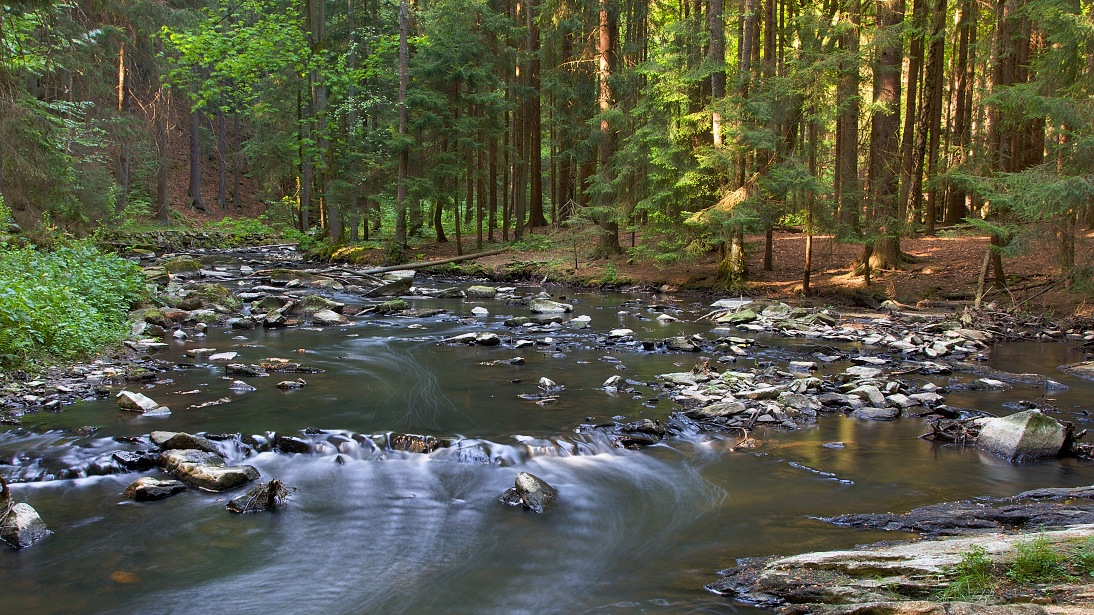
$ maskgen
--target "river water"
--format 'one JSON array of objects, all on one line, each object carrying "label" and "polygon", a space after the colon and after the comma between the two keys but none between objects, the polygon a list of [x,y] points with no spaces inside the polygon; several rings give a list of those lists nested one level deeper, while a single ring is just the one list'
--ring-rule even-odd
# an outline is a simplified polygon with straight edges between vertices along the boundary
[{"label": "river water", "polygon": [[[612,374],[650,383],[658,373],[689,370],[697,356],[594,346],[588,332],[567,330],[527,336],[554,342],[527,348],[448,346],[439,341],[459,333],[487,330],[510,336],[501,321],[526,309],[483,300],[491,316],[469,319],[473,301],[414,299],[418,307],[446,307],[450,314],[433,318],[365,317],[339,328],[234,331],[213,328],[205,340],[177,343],[162,357],[196,366],[166,372],[146,393],[174,410],[168,417],[142,417],[119,411],[113,401],[84,401],[60,412],[24,416],[32,428],[0,432],[0,472],[14,481],[41,478],[123,447],[111,438],[160,431],[300,435],[307,427],[349,436],[413,433],[452,439],[456,444],[427,455],[345,446],[340,457],[330,445],[312,455],[261,453],[244,461],[295,489],[287,508],[275,513],[232,515],[223,509],[227,496],[192,490],[160,502],[134,504],[121,496],[138,473],[14,483],[13,496],[34,506],[56,534],[22,552],[0,550],[0,613],[362,613],[764,613],[703,590],[734,558],[837,548],[908,536],[835,527],[813,518],[841,513],[895,511],[946,500],[1009,495],[1034,487],[1072,487],[1094,483],[1094,465],[1066,459],[1015,465],[970,449],[923,442],[921,418],[878,423],[831,415],[794,432],[757,430],[761,448],[734,451],[735,438],[683,437],[641,450],[623,450],[575,429],[591,420],[665,418],[674,404],[639,384],[635,394],[610,394],[598,388]],[[556,291],[591,318],[592,332],[629,326],[641,340],[710,331],[710,324],[695,322],[707,306],[649,295]],[[1071,388],[1048,393],[1060,416],[1085,428],[1094,386],[1055,369],[1080,358],[1074,342],[997,345],[988,364],[1007,371],[1044,373]],[[281,356],[325,372],[302,375],[308,386],[286,393],[272,386],[284,376],[250,380],[257,392],[231,393],[222,366],[184,358],[183,349],[203,346],[239,352],[243,363]],[[497,499],[521,470],[534,473],[558,488],[562,500],[543,516],[504,506]],[[948,405],[1006,414],[1019,399],[1037,400],[1046,392],[1019,385],[1005,392],[958,391],[947,394]],[[760,348],[736,367],[799,358],[802,341],[759,335]],[[517,396],[536,393],[540,376],[565,386],[556,403],[542,406]],[[666,303],[681,322],[660,324],[648,305]],[[73,427],[99,426],[94,436],[73,436]],[[524,365],[481,365],[522,355]],[[954,385],[962,376],[934,376],[937,385]],[[228,395],[230,404],[189,408]]]}]

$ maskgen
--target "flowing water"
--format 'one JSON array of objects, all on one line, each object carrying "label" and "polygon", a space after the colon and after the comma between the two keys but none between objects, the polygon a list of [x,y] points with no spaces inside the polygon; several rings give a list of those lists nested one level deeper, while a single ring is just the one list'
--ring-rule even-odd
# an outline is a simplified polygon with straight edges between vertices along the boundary
[{"label": "flowing water", "polygon": [[[836,548],[907,536],[834,527],[813,518],[837,513],[895,511],[946,500],[1009,495],[1034,487],[1087,485],[1094,482],[1094,465],[1066,459],[1015,465],[975,451],[916,439],[926,429],[920,418],[876,423],[832,415],[794,432],[756,431],[765,444],[756,450],[732,450],[736,438],[684,437],[638,451],[620,449],[576,427],[591,420],[665,418],[673,404],[640,384],[634,394],[608,394],[599,385],[615,373],[644,384],[658,373],[690,369],[696,356],[596,347],[588,332],[564,330],[527,336],[554,343],[519,349],[439,345],[446,336],[486,329],[509,335],[500,321],[524,309],[482,300],[492,316],[469,320],[471,301],[422,299],[419,307],[446,307],[451,314],[434,318],[367,317],[337,329],[212,330],[206,340],[176,344],[165,357],[184,363],[183,349],[204,346],[237,351],[245,363],[281,356],[326,371],[303,375],[308,386],[284,393],[272,385],[289,375],[250,380],[259,391],[231,393],[221,367],[205,362],[165,373],[146,393],[174,410],[168,417],[142,417],[119,411],[113,401],[90,401],[24,418],[35,428],[0,432],[0,471],[13,480],[14,497],[35,507],[56,534],[24,551],[0,550],[0,613],[396,613],[767,613],[704,591],[735,558]],[[240,516],[224,511],[225,495],[190,491],[157,503],[130,503],[121,494],[137,473],[43,481],[67,467],[89,467],[121,445],[111,437],[143,435],[159,429],[195,432],[298,435],[320,443],[314,455],[261,453],[244,461],[297,490],[281,512]],[[629,326],[644,340],[709,331],[709,323],[695,323],[705,305],[675,303],[681,322],[660,325],[647,307],[657,296],[577,292],[566,299],[591,318],[594,332]],[[997,345],[990,364],[1001,370],[1045,373],[1071,388],[1049,393],[1061,416],[1085,428],[1094,386],[1056,371],[1055,365],[1078,360],[1074,343]],[[523,469],[558,487],[561,502],[542,516],[504,506],[496,499]],[[1018,399],[1038,399],[1046,392],[1019,385],[1005,392],[950,392],[948,404],[1006,414]],[[427,455],[390,451],[374,445],[391,431],[450,438],[454,445]],[[797,358],[796,341],[760,335],[761,349],[737,366]],[[541,375],[565,386],[556,403],[542,406],[517,396],[536,393]],[[94,436],[75,437],[73,427],[100,426]],[[524,365],[481,365],[520,355]],[[228,395],[230,404],[189,408]],[[933,381],[944,386],[962,378],[941,375]]]}]

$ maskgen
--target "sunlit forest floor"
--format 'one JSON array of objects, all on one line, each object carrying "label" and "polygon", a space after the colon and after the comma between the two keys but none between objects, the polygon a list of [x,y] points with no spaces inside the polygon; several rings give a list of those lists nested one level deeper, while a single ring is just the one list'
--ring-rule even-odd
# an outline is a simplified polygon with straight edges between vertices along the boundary
[{"label": "sunlit forest floor", "polygon": [[[813,240],[811,291],[807,297],[802,292],[806,236],[791,229],[774,232],[772,270],[763,270],[763,235],[746,237],[748,279],[733,287],[717,274],[721,255],[715,250],[690,259],[665,265],[624,254],[609,260],[589,258],[589,249],[579,244],[576,251],[569,231],[546,231],[547,238],[536,250],[512,251],[474,261],[495,272],[525,268],[533,262],[547,279],[595,284],[612,283],[774,297],[796,302],[875,307],[887,298],[909,306],[957,308],[974,300],[989,238],[959,234],[942,229],[937,236],[901,240],[901,248],[908,259],[899,269],[874,271],[870,288],[865,287],[863,276],[851,271],[862,250],[860,245],[838,243],[830,236],[816,236]],[[1008,289],[992,290],[989,272],[984,303],[1005,311],[1013,309],[1056,317],[1094,316],[1094,232],[1086,232],[1076,240],[1075,273],[1069,285],[1057,266],[1055,242],[1050,238],[1032,241],[1018,254],[1003,259]],[[413,248],[412,260],[445,258],[456,254],[454,241],[443,244],[431,243]],[[474,244],[465,238],[464,253],[475,252]],[[625,248],[630,245],[630,235],[620,237]]]}]

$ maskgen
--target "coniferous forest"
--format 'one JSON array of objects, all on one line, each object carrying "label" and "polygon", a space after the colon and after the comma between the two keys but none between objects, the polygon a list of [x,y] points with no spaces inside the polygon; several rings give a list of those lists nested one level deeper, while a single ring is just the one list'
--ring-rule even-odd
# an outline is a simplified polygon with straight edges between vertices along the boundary
[{"label": "coniferous forest", "polygon": [[[1083,273],[1075,257],[1075,237],[1094,224],[1094,6],[1090,0],[666,0],[344,0],[23,0],[0,7],[0,199],[21,224],[51,223],[75,231],[139,220],[166,224],[189,210],[230,213],[253,201],[332,246],[380,238],[398,250],[415,236],[480,248],[484,242],[514,241],[547,225],[585,227],[597,255],[621,253],[665,263],[717,250],[726,281],[742,279],[745,234],[766,237],[764,264],[769,267],[772,229],[784,224],[860,246],[859,274],[900,265],[901,239],[961,223],[992,239],[984,267],[989,281],[1004,281],[1003,258],[1034,236],[1050,237],[1062,275]],[[186,173],[172,173],[172,152],[189,152]],[[171,184],[186,181],[186,199],[172,198]],[[802,290],[809,292],[808,248]]]}]

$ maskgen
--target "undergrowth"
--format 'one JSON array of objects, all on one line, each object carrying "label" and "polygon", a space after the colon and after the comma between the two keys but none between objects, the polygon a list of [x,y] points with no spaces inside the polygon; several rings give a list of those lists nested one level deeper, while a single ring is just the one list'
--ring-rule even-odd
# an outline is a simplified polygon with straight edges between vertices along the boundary
[{"label": "undergrowth", "polygon": [[89,242],[75,242],[46,252],[33,247],[0,250],[0,365],[19,366],[35,360],[54,358],[64,359],[93,353],[124,338],[128,331],[127,318],[129,306],[147,296],[146,281],[138,265],[113,255],[102,253]]}]

